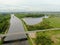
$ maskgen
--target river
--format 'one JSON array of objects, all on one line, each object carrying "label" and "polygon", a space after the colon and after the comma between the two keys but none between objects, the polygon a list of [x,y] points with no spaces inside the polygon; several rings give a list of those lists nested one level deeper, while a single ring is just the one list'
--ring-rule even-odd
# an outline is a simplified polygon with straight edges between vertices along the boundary
[{"label": "river", "polygon": [[[11,14],[10,25],[10,26],[9,30],[7,34],[9,34],[19,32],[25,32],[24,29],[23,25],[20,19],[19,19],[15,16],[13,15],[15,14]],[[13,40],[25,38],[27,38],[26,34],[17,34],[19,35],[15,35],[5,36],[7,37],[3,40],[6,41],[8,41],[11,40],[9,41]],[[4,44],[5,45],[29,45],[27,39],[26,41],[21,41],[23,42],[20,41],[16,41],[18,42]]]},{"label": "river", "polygon": [[[10,26],[9,30],[7,34],[15,33],[20,32],[24,32],[25,33],[23,25],[21,20],[19,19],[15,16],[13,15],[15,14],[11,14],[10,25]],[[26,34],[16,34],[18,35],[13,35],[5,36],[7,37],[3,40],[5,41],[9,41],[16,40],[24,38],[27,38]],[[38,23],[42,21],[44,17],[38,17],[40,18],[23,18],[24,21],[29,25],[37,24]],[[16,41],[12,43],[3,44],[6,45],[29,45],[28,40],[23,40],[25,41]],[[46,16],[45,16],[46,19],[48,17]]]}]

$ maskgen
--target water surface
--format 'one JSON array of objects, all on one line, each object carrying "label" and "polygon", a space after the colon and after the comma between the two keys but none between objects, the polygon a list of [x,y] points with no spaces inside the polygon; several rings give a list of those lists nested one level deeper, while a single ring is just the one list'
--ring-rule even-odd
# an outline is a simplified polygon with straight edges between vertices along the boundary
[{"label": "water surface", "polygon": [[[20,32],[24,32],[25,33],[23,25],[20,19],[19,19],[15,16],[13,15],[15,14],[11,14],[10,26],[9,30],[7,34],[17,33]],[[27,38],[26,34],[19,34],[15,35],[13,35],[5,36],[7,37],[3,40],[6,41],[17,40],[18,39]],[[21,45],[26,45],[27,44],[28,45],[28,42],[26,40],[26,44],[25,41],[22,41],[22,42],[23,43],[19,42],[18,41],[16,45],[20,44]],[[17,42],[14,42],[15,43],[5,44],[8,45],[13,45]]]},{"label": "water surface", "polygon": [[31,17],[29,18],[23,18],[23,20],[27,23],[25,24],[32,25],[36,24],[42,21],[43,19],[44,18],[48,18],[48,16],[44,16],[44,17],[32,18]]}]

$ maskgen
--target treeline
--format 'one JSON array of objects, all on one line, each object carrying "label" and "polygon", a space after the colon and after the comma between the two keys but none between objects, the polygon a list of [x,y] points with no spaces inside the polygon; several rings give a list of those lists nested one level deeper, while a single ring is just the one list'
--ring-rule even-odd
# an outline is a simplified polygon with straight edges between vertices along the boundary
[{"label": "treeline", "polygon": [[43,14],[34,14],[30,13],[24,14],[25,13],[21,14],[17,13],[19,14],[15,14],[16,16],[20,18],[29,17],[43,17],[45,15]]},{"label": "treeline", "polygon": [[10,19],[10,15],[8,14],[0,14],[0,33],[4,33],[8,27],[10,23],[9,24]]}]

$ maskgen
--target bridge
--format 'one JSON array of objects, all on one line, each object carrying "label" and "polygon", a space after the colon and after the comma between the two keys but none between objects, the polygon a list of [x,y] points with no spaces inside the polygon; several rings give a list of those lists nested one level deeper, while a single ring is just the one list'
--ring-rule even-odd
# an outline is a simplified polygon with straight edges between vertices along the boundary
[{"label": "bridge", "polygon": [[[54,28],[50,29],[47,29],[41,30],[29,31],[23,32],[19,32],[8,34],[0,34],[0,40],[5,38],[7,36],[16,35],[20,34],[24,34],[29,35],[29,33],[34,33],[39,32],[43,31],[41,32],[45,31],[49,31],[60,30],[60,28]],[[23,40],[27,40],[27,38],[23,38],[21,39],[20,39],[9,41],[4,42],[6,41],[3,42],[5,43],[7,43],[19,40],[22,41]]]},{"label": "bridge", "polygon": [[50,28],[52,29],[47,29],[41,30],[29,31],[23,32],[19,32],[8,34],[0,34],[0,38],[6,36],[14,35],[21,34],[27,34],[37,32],[43,31],[41,32],[46,31],[51,31],[56,30],[60,30],[60,28]]}]

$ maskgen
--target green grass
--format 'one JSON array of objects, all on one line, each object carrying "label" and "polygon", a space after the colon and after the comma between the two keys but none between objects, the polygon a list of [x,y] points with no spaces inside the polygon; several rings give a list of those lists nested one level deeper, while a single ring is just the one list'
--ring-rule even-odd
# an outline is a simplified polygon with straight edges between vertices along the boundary
[{"label": "green grass", "polygon": [[[49,37],[53,42],[51,45],[60,45],[60,30],[55,30],[53,31],[47,31],[41,32],[37,32],[36,35],[41,36]],[[53,38],[53,39],[52,40],[52,38]],[[38,40],[39,40],[39,39],[38,38]],[[45,43],[45,45],[46,45],[46,44]]]},{"label": "green grass", "polygon": [[[43,29],[50,28],[51,25],[51,28],[60,28],[60,20],[59,22],[60,17],[56,16],[52,16],[54,17],[44,18],[42,22],[34,25],[28,25],[24,22],[23,26],[24,25],[26,26],[24,26],[26,30],[27,27],[28,31],[31,30],[32,31],[33,30],[37,30],[42,28],[43,26]],[[51,31],[50,29],[49,31],[39,32],[36,33],[36,35],[40,36],[44,36],[48,38],[46,39],[50,39],[54,42],[50,45],[60,45],[60,30],[53,30]],[[31,40],[30,42],[29,36],[28,38],[30,45],[32,45]],[[35,42],[36,38],[34,39],[32,39],[35,43],[37,42]],[[17,17],[21,18],[18,16],[17,16]],[[22,20],[22,22],[23,22],[23,21]],[[47,23],[48,23],[48,24],[47,25]],[[48,26],[49,26],[49,27],[48,28]],[[52,38],[54,39],[51,39]],[[38,40],[39,40],[39,39],[38,38]],[[43,41],[44,41],[44,40],[43,39]]]},{"label": "green grass", "polygon": [[[40,36],[40,35],[45,35],[46,37],[52,38],[53,36],[56,36],[53,38],[54,40],[53,40],[53,43],[51,45],[60,45],[60,30],[46,31],[43,34],[42,32],[37,32],[37,35]],[[60,28],[60,22],[59,19],[60,19],[60,17],[50,17],[50,18],[45,18],[45,19],[43,19],[44,22],[45,20],[48,21],[50,26],[52,26],[53,28]],[[33,26],[39,25],[40,23]],[[34,42],[37,43],[33,40]],[[56,42],[54,42],[55,40]],[[38,39],[38,40],[40,40]],[[32,26],[32,25],[31,25]],[[30,27],[29,27],[30,28]],[[30,29],[31,30],[31,29]],[[52,39],[51,39],[52,40]]]},{"label": "green grass", "polygon": [[2,45],[3,41],[1,39],[0,41],[0,45]]},{"label": "green grass", "polygon": [[25,21],[25,25],[27,25],[26,27],[27,27],[28,31],[36,30],[40,30],[53,28],[60,28],[60,20],[59,22],[60,17],[59,17],[53,16],[55,17],[43,18],[43,21],[37,24],[33,25],[29,25],[28,26]]},{"label": "green grass", "polygon": [[10,15],[8,14],[3,14],[5,15],[1,14],[0,15],[0,34],[4,34],[10,23]]},{"label": "green grass", "polygon": [[[10,24],[10,15],[8,14],[0,14],[0,34],[6,34],[8,31]],[[4,39],[1,39],[0,41],[0,45],[2,45]]]},{"label": "green grass", "polygon": [[0,40],[0,45],[2,45],[1,42]]},{"label": "green grass", "polygon": [[27,34],[27,38],[30,45],[33,45],[31,41],[29,36]]},{"label": "green grass", "polygon": [[51,17],[53,18],[44,19],[50,22],[50,25],[57,28],[58,27],[60,27],[60,20],[59,22],[60,18],[60,17]]},{"label": "green grass", "polygon": [[23,26],[26,32],[27,30],[28,32],[28,30],[24,21],[22,20],[24,19],[21,19]]}]

